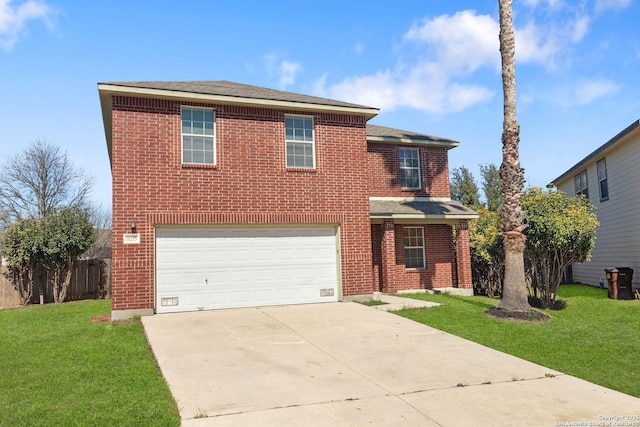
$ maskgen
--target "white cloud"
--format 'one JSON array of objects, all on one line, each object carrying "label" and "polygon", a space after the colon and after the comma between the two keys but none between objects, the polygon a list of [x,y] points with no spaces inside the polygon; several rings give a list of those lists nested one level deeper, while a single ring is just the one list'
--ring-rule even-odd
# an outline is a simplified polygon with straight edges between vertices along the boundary
[{"label": "white cloud", "polygon": [[500,63],[498,36],[499,28],[497,21],[488,15],[478,15],[475,11],[467,10],[451,15],[444,15],[429,19],[424,19],[410,28],[403,37],[403,49],[417,44],[420,54],[412,57],[409,63],[398,62],[397,67],[365,75],[348,77],[337,83],[326,86],[327,76],[326,74],[315,82],[315,94],[380,108],[387,111],[402,107],[408,107],[434,114],[440,114],[462,111],[474,105],[488,101],[495,96],[495,92],[478,84],[470,84],[463,81],[466,77],[481,68],[488,67],[498,72]]},{"label": "white cloud", "polygon": [[434,49],[440,63],[450,71],[459,72],[472,72],[485,65],[499,66],[498,43],[499,24],[490,15],[478,15],[472,10],[465,10],[451,16],[445,15],[430,19],[424,19],[421,25],[414,25],[404,36],[405,40],[425,43]]},{"label": "white cloud", "polygon": [[44,2],[37,0],[30,0],[22,3],[16,4],[11,0],[0,0],[0,47],[5,50],[11,50],[15,45],[23,32],[28,21],[37,20],[43,21],[47,26],[51,27],[54,13],[54,10]]},{"label": "white cloud", "polygon": [[[335,84],[328,84],[326,74],[315,82],[315,94],[376,107],[386,110],[403,107],[413,108],[434,114],[442,114],[461,111],[492,99],[496,91],[469,81],[470,76],[482,69],[492,70],[498,75],[500,71],[499,26],[497,19],[489,15],[482,15],[473,10],[466,10],[450,15],[443,15],[424,19],[414,24],[403,36],[403,42],[399,47],[399,58],[395,67],[365,75],[347,77]],[[573,9],[568,13],[556,13],[541,25],[530,19],[516,28],[516,59],[519,64],[538,64],[548,70],[553,70],[571,63],[571,49],[585,37],[591,24],[590,16]],[[574,103],[588,103],[614,89],[604,81],[594,82],[590,85],[585,85],[580,92],[564,98],[573,98]],[[566,6],[561,1],[543,0],[523,0],[532,7],[546,6],[560,10]],[[535,101],[531,97],[524,100],[527,104]]]},{"label": "white cloud", "polygon": [[457,112],[462,111],[471,106],[477,104],[484,102],[492,98],[495,93],[484,87],[475,85],[463,85],[455,83],[449,87],[445,106],[449,111]]},{"label": "white cloud", "polygon": [[575,87],[572,102],[578,105],[588,105],[596,100],[616,93],[621,89],[621,85],[611,80],[605,79],[596,79],[581,82]]},{"label": "white cloud", "polygon": [[573,23],[573,27],[571,39],[572,42],[576,43],[582,40],[588,31],[591,20],[588,16],[579,16]]},{"label": "white cloud", "polygon": [[279,85],[281,89],[285,89],[286,87],[294,84],[296,76],[301,70],[301,66],[298,62],[286,61],[286,60],[281,62],[278,69],[279,75]]},{"label": "white cloud", "polygon": [[326,74],[316,81],[315,88],[315,95],[337,99],[341,99],[360,104],[380,108],[386,112],[401,107],[408,107],[435,114],[441,114],[451,112],[459,112],[476,104],[484,102],[494,97],[494,92],[484,87],[453,82],[441,72],[435,64],[424,63],[413,68],[407,73],[386,70],[370,75],[348,78],[339,83],[326,87]]},{"label": "white cloud", "polygon": [[302,67],[300,63],[293,61],[282,59],[282,54],[278,52],[272,52],[263,56],[264,65],[269,75],[273,77],[277,78],[279,88],[284,90],[289,86],[295,84],[297,74],[302,71]]},{"label": "white cloud", "polygon": [[609,10],[617,10],[624,9],[632,3],[632,0],[596,0],[596,4],[595,9],[598,12]]},{"label": "white cloud", "polygon": [[354,45],[353,49],[356,54],[360,56],[361,55],[363,54],[365,50],[365,46],[362,43],[358,42]]}]

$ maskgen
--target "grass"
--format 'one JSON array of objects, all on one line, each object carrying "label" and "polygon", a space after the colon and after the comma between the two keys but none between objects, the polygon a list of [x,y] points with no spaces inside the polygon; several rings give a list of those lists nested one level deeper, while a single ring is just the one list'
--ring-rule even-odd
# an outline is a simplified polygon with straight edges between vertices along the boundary
[{"label": "grass", "polygon": [[387,305],[388,303],[378,300],[366,300],[364,301],[356,301],[359,303],[363,305],[370,306],[374,306]]},{"label": "grass", "polygon": [[91,323],[92,318],[110,314],[110,300],[98,300],[0,310],[0,425],[59,426],[180,426],[179,412],[145,339],[143,328],[139,320],[123,323]]},{"label": "grass", "polygon": [[499,301],[484,297],[466,297],[447,295],[416,294],[410,297],[441,303],[441,306],[425,309],[410,309],[394,312],[399,315],[538,364],[640,398],[640,301],[621,301],[607,299],[607,290],[581,285],[561,285],[558,298],[567,304],[562,310],[543,310],[552,317],[551,322],[541,323],[515,322],[496,319],[485,315],[484,311],[497,305]]}]

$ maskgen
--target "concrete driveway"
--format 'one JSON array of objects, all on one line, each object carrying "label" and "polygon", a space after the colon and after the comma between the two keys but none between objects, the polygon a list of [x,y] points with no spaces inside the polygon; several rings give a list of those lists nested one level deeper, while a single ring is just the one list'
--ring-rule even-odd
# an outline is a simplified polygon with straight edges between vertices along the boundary
[{"label": "concrete driveway", "polygon": [[321,304],[225,310],[159,315],[141,318],[149,341],[179,408],[183,427],[236,425],[379,426],[409,425],[432,426],[537,426],[582,425],[604,425],[614,417],[630,417],[618,421],[639,424],[640,400],[522,360],[380,310],[354,303]]}]

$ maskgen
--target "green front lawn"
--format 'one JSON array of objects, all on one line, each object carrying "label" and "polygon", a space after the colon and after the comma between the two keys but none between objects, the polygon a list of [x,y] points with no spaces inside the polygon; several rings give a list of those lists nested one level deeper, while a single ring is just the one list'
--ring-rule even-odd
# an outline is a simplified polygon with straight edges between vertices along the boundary
[{"label": "green front lawn", "polygon": [[0,310],[0,426],[149,426],[179,426],[180,419],[177,407],[147,344],[141,323],[137,321],[112,325],[108,322],[92,323],[92,317],[110,315],[110,300],[99,300]]},{"label": "green front lawn", "polygon": [[563,310],[544,310],[553,318],[550,322],[540,323],[513,322],[491,318],[483,313],[486,309],[496,306],[500,301],[484,297],[467,297],[421,294],[410,297],[437,302],[444,305],[432,308],[401,310],[396,314],[550,368],[640,398],[640,301],[619,301],[607,299],[607,290],[581,285],[561,285],[558,298],[567,304]]}]

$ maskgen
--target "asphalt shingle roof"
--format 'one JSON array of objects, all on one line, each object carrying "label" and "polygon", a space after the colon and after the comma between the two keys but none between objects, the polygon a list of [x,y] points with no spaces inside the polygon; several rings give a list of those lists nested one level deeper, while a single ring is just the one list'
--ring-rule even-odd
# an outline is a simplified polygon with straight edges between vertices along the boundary
[{"label": "asphalt shingle roof", "polygon": [[189,81],[177,82],[155,81],[148,81],[146,82],[111,82],[99,83],[108,85],[134,88],[151,89],[210,95],[267,100],[313,104],[329,106],[372,109],[376,107],[370,107],[341,101],[318,97],[271,89],[267,88],[225,81]]},{"label": "asphalt shingle roof", "polygon": [[458,144],[458,141],[445,138],[418,133],[386,127],[368,124],[367,125],[367,137],[378,137],[383,138],[387,141],[394,141],[401,142],[401,140],[410,140],[418,142],[431,143]]},{"label": "asphalt shingle roof", "polygon": [[372,216],[412,215],[428,217],[441,217],[445,216],[450,217],[461,216],[465,217],[472,216],[477,216],[476,212],[455,201],[421,201],[407,200],[403,201],[391,200],[370,200],[370,212]]}]

